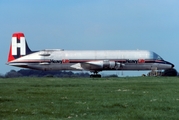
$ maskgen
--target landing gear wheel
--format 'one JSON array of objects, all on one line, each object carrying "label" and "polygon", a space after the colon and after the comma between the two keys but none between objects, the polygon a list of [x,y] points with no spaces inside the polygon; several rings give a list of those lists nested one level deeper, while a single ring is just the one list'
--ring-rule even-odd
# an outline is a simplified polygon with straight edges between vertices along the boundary
[{"label": "landing gear wheel", "polygon": [[99,74],[91,74],[90,77],[93,78],[101,78],[101,75]]},{"label": "landing gear wheel", "polygon": [[175,69],[166,69],[163,73],[162,77],[163,76],[177,76],[178,73],[177,72]]},{"label": "landing gear wheel", "polygon": [[92,72],[95,74],[91,74],[90,77],[93,78],[101,78],[101,75],[97,73],[99,72],[97,71]]}]

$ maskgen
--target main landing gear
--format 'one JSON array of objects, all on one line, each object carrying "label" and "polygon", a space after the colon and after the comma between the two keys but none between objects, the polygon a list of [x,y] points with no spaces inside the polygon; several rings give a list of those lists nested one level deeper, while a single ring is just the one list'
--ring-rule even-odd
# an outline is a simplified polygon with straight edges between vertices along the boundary
[{"label": "main landing gear", "polygon": [[101,78],[101,75],[97,73],[99,72],[95,71],[93,75],[92,73],[90,76],[92,78]]}]

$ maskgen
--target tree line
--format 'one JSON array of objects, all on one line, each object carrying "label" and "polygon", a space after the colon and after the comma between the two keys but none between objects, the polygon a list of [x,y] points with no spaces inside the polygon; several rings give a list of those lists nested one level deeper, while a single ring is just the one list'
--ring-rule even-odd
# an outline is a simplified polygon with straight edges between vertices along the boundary
[{"label": "tree line", "polygon": [[87,72],[79,72],[75,73],[71,71],[41,71],[37,70],[25,69],[21,69],[17,71],[15,70],[11,70],[4,75],[1,74],[0,77],[3,78],[7,78],[22,77],[88,77],[91,75]]}]

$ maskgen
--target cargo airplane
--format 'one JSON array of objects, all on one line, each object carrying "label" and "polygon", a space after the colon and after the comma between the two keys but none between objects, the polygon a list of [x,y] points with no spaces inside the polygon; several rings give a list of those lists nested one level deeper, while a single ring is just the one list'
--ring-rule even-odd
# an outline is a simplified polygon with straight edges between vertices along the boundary
[{"label": "cargo airplane", "polygon": [[74,50],[52,49],[46,49],[38,51],[31,51],[26,41],[24,34],[20,32],[12,34],[12,37],[8,59],[7,65],[15,66],[18,67],[34,69],[39,70],[70,70],[74,71],[75,70],[83,71],[85,70],[94,73],[89,76],[92,77],[101,77],[101,76],[98,72],[106,70],[138,70],[136,71],[143,70],[164,70],[164,75],[176,76],[176,71],[173,64],[162,59],[159,55],[154,52],[149,51],[145,50]]}]

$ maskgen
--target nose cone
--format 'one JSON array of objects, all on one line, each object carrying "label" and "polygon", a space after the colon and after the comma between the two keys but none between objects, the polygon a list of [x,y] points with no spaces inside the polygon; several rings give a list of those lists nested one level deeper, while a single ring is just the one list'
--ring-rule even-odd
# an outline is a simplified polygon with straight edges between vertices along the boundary
[{"label": "nose cone", "polygon": [[172,69],[174,66],[174,64],[172,64]]},{"label": "nose cone", "polygon": [[167,61],[163,61],[163,62],[158,64],[158,69],[164,69],[162,70],[174,68],[174,64],[171,63]]},{"label": "nose cone", "polygon": [[174,68],[175,65],[167,61],[166,60],[166,64],[171,65],[171,68]]}]

